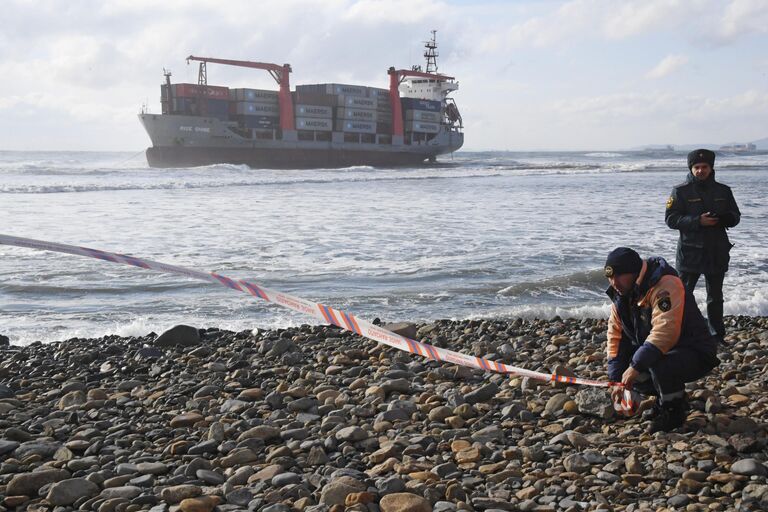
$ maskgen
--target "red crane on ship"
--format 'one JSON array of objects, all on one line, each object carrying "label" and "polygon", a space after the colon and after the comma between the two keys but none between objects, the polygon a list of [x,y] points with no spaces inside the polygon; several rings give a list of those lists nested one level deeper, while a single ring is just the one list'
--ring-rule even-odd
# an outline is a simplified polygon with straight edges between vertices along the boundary
[{"label": "red crane on ship", "polygon": [[186,59],[188,64],[191,61],[200,61],[200,66],[198,82],[201,85],[207,85],[207,74],[206,63],[211,63],[242,67],[265,70],[268,71],[279,85],[278,100],[280,115],[280,128],[284,131],[295,131],[295,125],[293,105],[290,89],[290,84],[289,75],[292,71],[290,64],[285,64],[281,65],[269,63],[193,56],[191,55]]},{"label": "red crane on ship", "polygon": [[388,71],[390,78],[390,83],[389,94],[392,107],[393,125],[393,137],[404,137],[404,131],[402,111],[402,106],[400,101],[399,86],[406,77],[416,77],[429,79],[439,81],[447,81],[454,80],[454,77],[439,74],[423,72],[416,70],[407,70],[403,69],[397,70],[392,66]]}]

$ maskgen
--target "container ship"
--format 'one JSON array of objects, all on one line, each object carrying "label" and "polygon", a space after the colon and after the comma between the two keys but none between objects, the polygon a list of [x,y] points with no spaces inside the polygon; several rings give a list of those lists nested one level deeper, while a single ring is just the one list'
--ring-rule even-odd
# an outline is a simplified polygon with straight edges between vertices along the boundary
[{"label": "container ship", "polygon": [[[459,88],[455,78],[437,72],[437,46],[433,30],[431,40],[425,44],[426,70],[417,65],[409,69],[388,69],[389,88],[333,83],[298,85],[292,92],[289,78],[292,66],[266,63],[194,56],[189,56],[186,62],[199,61],[198,83],[171,83],[171,72],[164,71],[165,81],[161,86],[161,115],[142,110],[139,117],[152,142],[146,153],[149,166],[162,168],[201,166],[225,163],[260,168],[334,168],[360,165],[377,166],[404,166],[436,161],[438,156],[454,152],[463,145],[463,122],[455,101],[449,95]],[[279,91],[208,85],[207,63],[235,66],[268,71],[277,83]]]}]

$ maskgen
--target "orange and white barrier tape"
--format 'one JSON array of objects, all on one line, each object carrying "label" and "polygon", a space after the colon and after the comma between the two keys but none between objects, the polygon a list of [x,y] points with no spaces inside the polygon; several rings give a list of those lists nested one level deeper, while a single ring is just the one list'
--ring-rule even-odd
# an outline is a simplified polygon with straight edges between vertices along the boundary
[{"label": "orange and white barrier tape", "polygon": [[[207,273],[136,257],[94,249],[12,236],[0,235],[0,244],[84,256],[161,272],[177,274],[191,278],[213,282],[241,292],[246,292],[256,297],[311,316],[323,323],[331,324],[391,347],[418,355],[436,361],[442,361],[482,370],[530,378],[535,380],[601,387],[610,387],[621,386],[619,383],[572,377],[533,371],[437,347],[402,336],[346,312],[265,287],[253,281],[231,279],[215,272]],[[630,402],[626,405],[616,404],[617,410],[631,411]]]}]

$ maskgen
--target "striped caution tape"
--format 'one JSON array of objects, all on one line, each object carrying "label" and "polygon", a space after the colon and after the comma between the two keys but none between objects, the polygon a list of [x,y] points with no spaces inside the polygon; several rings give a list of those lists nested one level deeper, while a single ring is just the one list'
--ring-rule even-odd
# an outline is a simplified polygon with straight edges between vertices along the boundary
[{"label": "striped caution tape", "polygon": [[[599,387],[609,387],[622,386],[619,383],[572,377],[533,371],[482,358],[470,356],[417,341],[400,335],[343,311],[268,288],[252,281],[236,280],[214,272],[207,273],[127,255],[108,252],[90,248],[4,235],[0,235],[0,244],[90,257],[115,263],[125,264],[141,268],[182,275],[187,277],[216,283],[230,288],[311,316],[322,323],[331,324],[391,347],[437,361],[442,361],[487,371],[532,378],[536,380]],[[631,395],[627,395],[621,403],[616,403],[617,410],[629,412],[633,409]]]}]

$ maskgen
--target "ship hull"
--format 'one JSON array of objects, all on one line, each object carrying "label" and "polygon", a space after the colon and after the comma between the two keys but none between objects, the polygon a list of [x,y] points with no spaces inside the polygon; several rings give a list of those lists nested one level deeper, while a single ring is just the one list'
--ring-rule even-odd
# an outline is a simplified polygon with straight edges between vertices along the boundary
[{"label": "ship hull", "polygon": [[356,166],[405,166],[418,165],[435,157],[429,155],[391,151],[387,152],[379,151],[330,149],[274,148],[226,148],[204,147],[151,147],[146,150],[147,161],[151,167],[160,168],[190,167],[220,164],[246,165],[252,168],[286,169],[299,168],[334,168]]},{"label": "ship hull", "polygon": [[463,133],[447,130],[441,131],[430,141],[419,144],[385,144],[351,143],[339,141],[259,140],[247,139],[232,131],[228,124],[211,118],[169,115],[141,114],[140,119],[154,145],[145,151],[150,167],[165,168],[205,166],[219,164],[246,165],[255,169],[264,168],[281,169],[304,168],[334,168],[365,165],[379,167],[408,166],[418,165],[424,162],[434,162],[438,156],[456,151],[463,145]]}]

